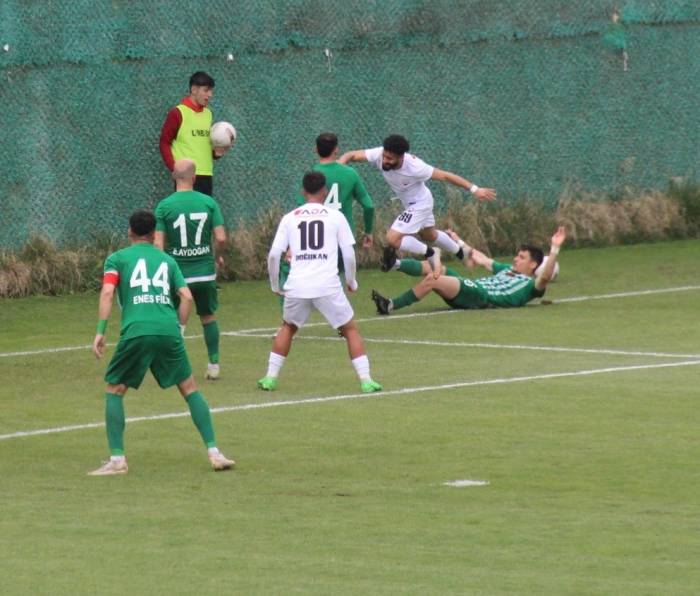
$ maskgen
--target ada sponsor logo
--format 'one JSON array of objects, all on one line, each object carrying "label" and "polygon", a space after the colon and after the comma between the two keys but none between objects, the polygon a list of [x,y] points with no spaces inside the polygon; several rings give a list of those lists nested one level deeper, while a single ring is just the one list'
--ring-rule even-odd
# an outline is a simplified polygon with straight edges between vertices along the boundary
[{"label": "ada sponsor logo", "polygon": [[295,216],[305,215],[309,215],[313,216],[318,215],[326,215],[330,212],[324,206],[312,207],[304,206],[306,207],[301,207],[295,210],[294,213]]}]

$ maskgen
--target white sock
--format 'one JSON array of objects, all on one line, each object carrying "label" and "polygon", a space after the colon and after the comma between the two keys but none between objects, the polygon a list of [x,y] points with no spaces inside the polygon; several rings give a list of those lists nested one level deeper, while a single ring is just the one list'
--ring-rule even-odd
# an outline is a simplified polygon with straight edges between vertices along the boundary
[{"label": "white sock", "polygon": [[412,236],[404,236],[401,241],[400,250],[414,254],[422,256],[426,255],[427,249],[427,245]]},{"label": "white sock", "polygon": [[220,452],[218,448],[216,447],[211,447],[207,449],[208,453],[208,455],[218,455]]},{"label": "white sock", "polygon": [[282,367],[283,367],[286,357],[280,355],[273,352],[270,352],[267,372],[266,376],[268,377],[277,378]]},{"label": "white sock", "polygon": [[353,366],[355,369],[360,381],[366,381],[371,380],[370,373],[370,367],[369,360],[366,354],[356,358],[351,361]]},{"label": "white sock", "polygon": [[123,462],[125,459],[125,455],[113,455],[111,456],[110,457],[110,461],[115,462]]},{"label": "white sock", "polygon": [[398,270],[401,264],[401,259],[399,259],[397,258],[394,265],[393,269]]},{"label": "white sock", "polygon": [[456,254],[459,250],[459,245],[448,236],[445,232],[438,230],[437,233],[437,238],[434,243],[434,245],[452,254]]}]

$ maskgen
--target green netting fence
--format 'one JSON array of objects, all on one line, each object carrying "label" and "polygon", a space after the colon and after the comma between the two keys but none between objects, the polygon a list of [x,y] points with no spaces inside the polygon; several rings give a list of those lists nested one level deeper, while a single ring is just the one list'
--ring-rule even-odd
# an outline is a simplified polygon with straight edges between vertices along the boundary
[{"label": "green netting fence", "polygon": [[[189,74],[206,69],[217,81],[212,107],[216,118],[230,120],[239,129],[239,140],[233,151],[215,166],[215,192],[230,226],[252,220],[274,200],[291,205],[302,174],[314,161],[313,140],[320,131],[337,131],[345,150],[376,145],[389,133],[402,133],[411,140],[412,150],[428,162],[497,188],[502,202],[529,195],[553,204],[568,183],[609,193],[626,186],[664,188],[669,177],[695,175],[700,159],[700,3],[696,0],[571,1],[567,0],[345,0],[242,0],[172,1],[82,0],[4,0],[0,6],[0,131],[0,249],[14,249],[37,232],[64,246],[125,230],[128,214],[137,207],[152,207],[173,188],[158,152],[158,135],[166,112],[186,94]],[[389,191],[376,171],[358,166],[376,203],[390,200]],[[445,188],[433,184],[438,206],[445,202]]]}]

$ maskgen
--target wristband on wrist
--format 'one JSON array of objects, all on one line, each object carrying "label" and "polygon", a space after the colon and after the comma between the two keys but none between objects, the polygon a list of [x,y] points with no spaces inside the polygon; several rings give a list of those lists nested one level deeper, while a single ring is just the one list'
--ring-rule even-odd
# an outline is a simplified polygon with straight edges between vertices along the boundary
[{"label": "wristband on wrist", "polygon": [[106,330],[107,323],[107,319],[100,319],[97,324],[96,333],[100,335],[104,335]]},{"label": "wristband on wrist", "polygon": [[558,255],[560,248],[559,246],[552,246],[550,249],[550,254],[553,255]]},{"label": "wristband on wrist", "polygon": [[472,194],[473,194],[480,189],[479,188],[476,184],[472,184],[469,189]]}]

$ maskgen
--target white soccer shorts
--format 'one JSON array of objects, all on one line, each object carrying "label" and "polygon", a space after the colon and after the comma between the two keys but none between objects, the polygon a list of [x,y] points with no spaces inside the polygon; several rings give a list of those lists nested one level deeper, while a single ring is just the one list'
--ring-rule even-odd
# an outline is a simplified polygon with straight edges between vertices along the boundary
[{"label": "white soccer shorts", "polygon": [[286,296],[284,299],[283,320],[300,328],[305,324],[311,312],[314,308],[319,311],[333,328],[337,329],[350,321],[354,317],[354,312],[346,296],[342,290],[338,290],[335,294],[314,298],[294,298]]},{"label": "white soccer shorts", "polygon": [[435,226],[435,220],[432,208],[427,209],[413,210],[410,208],[401,213],[394,221],[391,225],[392,229],[404,235],[416,234],[422,229]]}]

